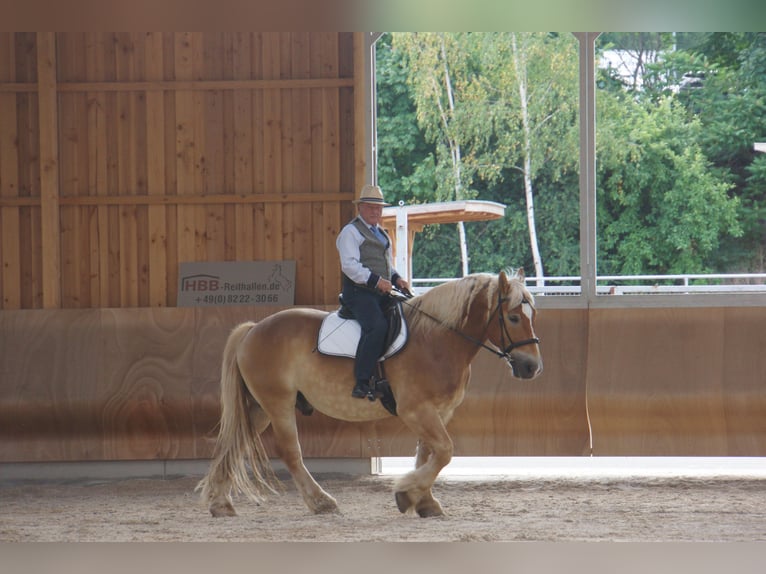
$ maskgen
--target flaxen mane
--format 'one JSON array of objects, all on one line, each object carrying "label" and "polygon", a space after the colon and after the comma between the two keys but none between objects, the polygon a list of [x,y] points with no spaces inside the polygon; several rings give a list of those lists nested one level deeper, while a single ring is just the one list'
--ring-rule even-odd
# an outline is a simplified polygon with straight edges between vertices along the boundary
[{"label": "flaxen mane", "polygon": [[[426,332],[439,324],[454,329],[461,329],[468,315],[469,306],[475,301],[488,302],[488,312],[495,311],[493,302],[497,300],[498,275],[486,273],[479,273],[469,275],[461,279],[444,283],[411,300],[406,307],[408,326],[414,332],[422,330]],[[510,297],[512,307],[518,305],[525,296],[532,303],[532,296],[526,290],[513,271],[508,271],[511,290],[502,296]]]}]

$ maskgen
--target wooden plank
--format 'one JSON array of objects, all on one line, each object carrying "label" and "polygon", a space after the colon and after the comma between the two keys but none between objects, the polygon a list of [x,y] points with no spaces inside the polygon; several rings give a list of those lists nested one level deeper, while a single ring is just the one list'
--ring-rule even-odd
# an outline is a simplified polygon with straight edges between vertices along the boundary
[{"label": "wooden plank", "polygon": [[[203,192],[207,195],[219,195],[224,191],[225,185],[224,149],[225,145],[224,112],[223,93],[218,91],[204,93],[202,116],[204,121],[205,139],[204,169],[201,174],[203,179]],[[224,206],[214,204],[207,207],[204,211],[204,219],[200,222],[204,231],[201,235],[204,243],[204,256],[207,261],[220,261],[226,259],[225,210]]]},{"label": "wooden plank", "polygon": [[[334,105],[339,102],[337,90],[325,90],[320,91],[320,107],[323,130],[319,146],[322,151],[322,191],[343,190],[340,172],[341,150],[341,132],[339,108]],[[325,227],[322,238],[322,275],[323,279],[321,296],[316,300],[328,304],[334,303],[340,290],[340,263],[334,241],[346,221],[342,217],[338,205],[325,204],[323,208],[325,216]],[[337,34],[325,34],[320,37],[320,52],[322,56],[321,68],[324,74],[337,74],[339,71]],[[355,190],[351,189],[351,193],[355,196]]]},{"label": "wooden plank", "polygon": [[[184,91],[182,92],[220,90],[224,91],[247,90],[267,90],[353,87],[353,80],[349,78],[319,78],[303,79],[278,78],[265,80],[219,80],[135,81],[67,82],[59,84],[58,89],[60,93],[87,92],[147,92],[154,91],[163,92]],[[0,83],[0,92],[27,92],[34,91],[34,84],[28,83]]]},{"label": "wooden plank", "polygon": [[[61,270],[61,287],[62,305],[67,308],[87,307],[91,305],[90,290],[91,275],[90,226],[88,214],[89,207],[62,207],[60,212],[62,257]],[[61,198],[68,197],[86,197],[88,193],[89,177],[88,130],[88,109],[85,94],[59,95],[60,117],[60,139],[59,154]],[[67,42],[70,57],[73,61],[62,67],[66,69],[63,73],[70,77],[79,77],[86,72],[79,67],[84,64],[79,56],[85,52],[82,35],[76,35]]]},{"label": "wooden plank", "polygon": [[[175,91],[176,159],[175,171],[177,184],[177,195],[182,196],[192,196],[195,192],[195,168],[196,152],[194,147],[196,139],[194,117],[195,110],[193,94],[191,92]],[[179,206],[177,212],[178,229],[177,227],[178,263],[192,261],[196,262],[194,207]],[[193,33],[176,33],[174,50],[175,64],[175,77],[181,80],[193,78],[193,56],[192,45]]]},{"label": "wooden plank", "polygon": [[[264,134],[263,151],[264,187],[267,193],[284,192],[282,182],[282,148],[281,141],[283,132],[282,119],[282,95],[280,90],[269,90],[264,96],[263,102]],[[264,209],[264,225],[263,258],[267,260],[279,260],[283,258],[284,249],[282,215],[282,206],[278,204],[265,204]],[[265,79],[279,77],[281,70],[280,33],[263,33],[263,72]]]},{"label": "wooden plank", "polygon": [[[122,204],[119,209],[119,248],[120,262],[119,266],[120,286],[120,307],[133,307],[137,305],[137,283],[136,268],[137,264],[136,241],[137,230],[136,223],[136,206]],[[118,98],[119,112],[116,128],[118,136],[118,191],[120,196],[129,196],[134,195],[135,187],[135,175],[133,170],[135,149],[133,127],[131,122],[133,107],[130,95],[120,94]]]},{"label": "wooden plank", "polygon": [[[106,95],[100,92],[88,92],[87,96],[88,102],[88,154],[89,160],[88,179],[89,197],[108,198],[109,187],[108,182],[108,147],[107,132],[109,128],[106,115],[107,101]],[[95,212],[91,211],[90,226],[90,260],[91,278],[90,283],[91,307],[109,306],[109,273],[108,210],[106,205],[95,206]],[[86,75],[90,78],[100,78],[104,76],[106,67],[105,61],[106,51],[105,35],[101,33],[91,33],[88,38],[86,64]]]},{"label": "wooden plank", "polygon": [[[16,98],[18,124],[17,131],[17,143],[19,156],[18,179],[18,193],[19,199],[34,199],[39,202],[40,198],[40,155],[39,107],[36,95],[18,94]],[[41,240],[40,237],[37,241],[38,247]]]},{"label": "wooden plank", "polygon": [[367,145],[368,138],[367,129],[367,115],[368,104],[365,86],[365,46],[364,33],[355,32],[353,48],[354,60],[354,80],[353,95],[355,112],[353,121],[354,129],[353,135],[354,139],[354,189],[358,191],[367,182],[365,179]]},{"label": "wooden plank", "polygon": [[[0,235],[0,297],[0,309],[18,309],[22,306],[21,297],[22,286],[21,265],[20,207],[8,206],[0,209],[0,224],[2,228]],[[0,199],[17,199],[19,194],[19,164],[17,95],[12,93],[0,94]],[[0,37],[0,80],[15,80],[15,38],[13,33],[2,33]]]},{"label": "wooden plank", "polygon": [[[322,120],[323,130],[321,146],[323,153],[323,189],[341,189],[340,166],[341,159],[340,150],[340,119],[338,105],[338,93],[333,90],[323,90],[322,99]],[[336,207],[331,204],[325,204],[324,208],[326,215],[326,230],[323,237],[322,244],[324,255],[323,275],[325,279],[323,287],[324,296],[321,300],[325,303],[334,302],[340,289],[340,264],[335,243],[335,239],[341,228],[350,218],[342,218],[342,212]],[[348,195],[343,198],[347,201]]]},{"label": "wooden plank", "polygon": [[4,310],[18,309],[22,307],[22,279],[21,270],[20,223],[20,208],[14,207],[8,207],[0,210],[0,224],[2,228],[0,235],[0,265],[3,271],[0,283],[0,307]]},{"label": "wooden plank", "polygon": [[20,261],[20,272],[23,288],[21,292],[21,309],[37,309],[42,308],[42,276],[41,253],[40,208],[19,208],[19,238],[21,254]]},{"label": "wooden plank", "polygon": [[[292,90],[291,101],[293,126],[290,132],[293,134],[292,189],[296,191],[307,189],[312,191],[312,148],[314,144],[311,138],[311,107],[310,90]],[[296,260],[296,276],[301,277],[317,277],[312,253],[318,242],[314,236],[312,204],[297,203],[291,206],[293,211],[292,236],[293,253],[289,258]],[[291,65],[293,77],[310,77],[312,73],[311,64],[311,33],[292,32],[292,60]],[[314,301],[314,280],[308,281],[296,281],[295,301],[307,304]]]},{"label": "wooden plank", "polygon": [[[294,137],[292,90],[283,90],[280,95],[281,99],[281,133],[279,137],[281,145],[280,160],[281,171],[280,178],[281,189],[289,195],[294,189],[295,150]],[[294,233],[284,233],[288,229],[293,230],[297,227],[294,217],[293,203],[288,201],[281,205],[281,220],[277,223],[282,240],[282,248],[281,255],[274,258],[291,260],[295,258]],[[296,303],[303,303],[296,295]]]},{"label": "wooden plank", "polygon": [[[332,207],[318,201],[311,204],[312,216],[312,228],[315,235],[315,242],[312,250],[313,286],[312,301],[325,301],[326,268],[325,268],[327,257],[336,258],[334,243],[332,251],[327,251],[327,239],[326,214],[332,211]],[[327,192],[323,176],[323,149],[322,144],[324,127],[322,123],[323,114],[322,109],[322,89],[313,89],[309,91],[310,125],[311,156],[310,165],[311,188],[314,193],[318,194]],[[310,40],[309,61],[311,77],[318,77],[322,75],[324,63],[321,40],[325,34],[313,33]]]},{"label": "wooden plank", "polygon": [[[165,172],[166,168],[165,131],[165,96],[161,93],[151,92],[146,94],[146,120],[147,144],[146,148],[147,170],[147,192],[149,196],[163,196],[166,192]],[[148,207],[148,233],[149,237],[148,254],[149,306],[159,307],[168,305],[168,293],[166,277],[167,259],[167,237],[166,208],[160,205]],[[148,56],[146,60],[146,77],[150,80],[162,80],[164,65],[164,41],[162,33],[148,33],[146,39]]]},{"label": "wooden plank", "polygon": [[45,308],[57,308],[61,306],[61,267],[58,169],[59,165],[58,142],[58,115],[56,89],[56,34],[48,32],[37,32],[38,105],[40,141],[40,170],[42,233],[42,282],[43,304]]},{"label": "wooden plank", "polygon": [[[284,203],[336,202],[340,201],[351,202],[355,195],[349,193],[312,193],[296,192],[294,193],[280,193],[260,194],[256,196],[248,195],[188,195],[184,196],[176,195],[154,196],[118,196],[112,195],[107,198],[93,197],[67,197],[60,200],[62,205],[153,205],[195,205],[200,206],[220,204]],[[27,205],[39,205],[39,200],[32,198],[20,198],[16,199],[1,200],[0,205],[22,206]]]},{"label": "wooden plank", "polygon": [[[207,155],[208,151],[206,147],[208,137],[206,115],[206,93],[192,92],[193,111],[192,121],[194,125],[195,142],[194,151],[194,195],[202,195],[205,190],[207,166]],[[207,208],[194,208],[192,217],[194,233],[194,261],[202,261],[207,260],[207,239],[206,234]],[[191,45],[192,61],[192,73],[194,78],[200,79],[204,77],[205,69],[204,41],[205,33],[193,33]]]},{"label": "wooden plank", "polygon": [[16,82],[12,83],[0,82],[0,93],[12,94],[25,93],[35,93],[37,90],[37,84],[32,82]]},{"label": "wooden plank", "polygon": [[[34,198],[37,203],[33,206],[20,206],[19,215],[20,234],[19,238],[21,254],[20,259],[20,272],[22,280],[22,309],[43,308],[43,257],[40,197],[40,151],[39,112],[37,96],[32,94],[17,94],[16,101],[18,164],[18,195],[20,199]],[[17,57],[17,78],[22,79],[31,79],[36,81],[37,69],[36,33],[18,33],[16,37],[21,57]]]},{"label": "wooden plank", "polygon": [[[13,86],[17,84],[16,71],[16,40],[14,32],[0,32],[0,86]],[[4,95],[9,95],[16,92],[7,91]],[[5,93],[0,87],[0,96]],[[32,90],[36,87],[31,85]]]},{"label": "wooden plank", "polygon": [[[175,305],[177,297],[179,253],[178,249],[179,233],[179,220],[178,209],[176,205],[169,205],[166,211],[166,267],[168,295],[167,304],[170,306]],[[165,117],[165,183],[168,194],[177,194],[176,147],[175,143],[176,133],[176,113],[175,106],[176,100],[174,94],[168,93],[164,97]],[[165,44],[165,51],[173,51],[173,36],[166,33]],[[166,69],[173,69],[173,60],[168,64],[169,56],[165,56]]]},{"label": "wooden plank", "polygon": [[[136,158],[138,147],[136,129],[136,93],[118,93],[117,98],[119,113],[115,119],[118,145],[118,177],[117,188],[119,196],[137,196]],[[138,257],[137,249],[138,245],[137,238],[138,232],[136,207],[132,205],[120,205],[119,241],[120,249],[120,307],[134,307],[138,305],[138,277],[137,273]],[[118,79],[132,81],[135,76],[134,50],[131,35],[127,33],[117,33],[116,58],[116,73]]]},{"label": "wooden plank", "polygon": [[[254,133],[253,106],[254,101],[252,92],[247,90],[237,90],[232,93],[232,125],[233,193],[251,195],[255,193],[253,178],[254,154],[254,142],[256,137]],[[233,259],[238,260],[254,260],[254,210],[252,204],[246,205],[234,205],[234,225],[226,227],[234,230],[234,248]],[[236,79],[249,79],[252,72],[252,34],[244,32],[235,32],[233,36],[233,46],[231,52],[231,74]]]}]

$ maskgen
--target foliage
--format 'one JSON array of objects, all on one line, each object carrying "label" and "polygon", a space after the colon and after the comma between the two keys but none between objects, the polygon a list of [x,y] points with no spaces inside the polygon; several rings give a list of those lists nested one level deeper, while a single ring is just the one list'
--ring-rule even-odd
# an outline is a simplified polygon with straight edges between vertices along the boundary
[{"label": "foliage", "polygon": [[727,196],[728,185],[714,175],[697,142],[701,123],[687,120],[686,114],[668,98],[655,105],[625,105],[625,99],[604,93],[599,99],[598,115],[601,120],[597,147],[598,166],[597,183],[599,274],[656,274],[699,273],[712,271],[706,263],[710,254],[719,246],[719,239],[723,234],[740,235],[741,231],[736,219],[737,202]]},{"label": "foliage", "polygon": [[[533,243],[536,239],[546,275],[579,275],[579,155],[577,42],[571,34],[522,33],[386,34],[377,46],[379,182],[394,199],[409,203],[474,197],[506,204],[506,217],[499,221],[466,223],[472,271],[494,271],[509,265],[533,268]],[[753,152],[753,142],[766,139],[766,35],[755,33],[699,34],[605,34],[599,39],[598,49],[623,47],[638,54],[640,82],[630,82],[612,70],[598,70],[597,168],[598,268],[600,274],[692,273],[708,271],[762,270],[766,243],[766,156]],[[459,241],[454,226],[428,226],[416,240],[413,267],[415,277],[453,277],[461,274]]]}]

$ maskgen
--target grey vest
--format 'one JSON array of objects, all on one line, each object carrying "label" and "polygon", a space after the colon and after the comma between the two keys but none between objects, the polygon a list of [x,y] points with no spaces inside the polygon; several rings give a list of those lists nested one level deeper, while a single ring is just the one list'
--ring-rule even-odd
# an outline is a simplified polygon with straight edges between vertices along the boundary
[{"label": "grey vest", "polygon": [[383,234],[389,239],[388,246],[381,243],[376,237],[365,222],[361,218],[357,217],[352,223],[360,232],[364,238],[363,242],[360,246],[360,260],[362,264],[376,274],[385,279],[390,280],[392,275],[392,268],[390,264],[389,250],[391,244],[390,239],[382,228]]}]

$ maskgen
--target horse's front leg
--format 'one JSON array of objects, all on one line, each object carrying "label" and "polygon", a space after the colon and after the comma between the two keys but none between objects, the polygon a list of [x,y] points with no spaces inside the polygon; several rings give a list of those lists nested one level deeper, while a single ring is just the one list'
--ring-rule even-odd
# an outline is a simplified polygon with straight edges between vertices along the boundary
[{"label": "horse's front leg", "polygon": [[[440,503],[433,496],[431,487],[427,491],[415,506],[416,512],[422,517],[441,516],[443,513]],[[432,452],[430,448],[426,444],[419,440],[417,447],[417,452],[415,462],[415,469],[419,468],[425,464],[431,456]],[[397,503],[404,498],[400,495],[397,499]],[[402,512],[406,512],[405,508]]]},{"label": "horse's front leg", "polygon": [[453,443],[438,412],[434,408],[422,406],[414,411],[399,411],[399,416],[408,427],[416,433],[419,439],[415,470],[408,473],[398,480],[395,486],[395,496],[398,508],[403,514],[413,507],[420,517],[443,516],[443,511],[439,502],[432,495],[431,488],[439,473],[451,460],[453,451]]},{"label": "horse's front leg", "polygon": [[301,448],[299,443],[294,408],[291,402],[288,408],[280,409],[280,416],[271,415],[271,422],[276,444],[280,457],[285,464],[292,477],[302,497],[311,511],[315,513],[326,513],[337,512],[338,508],[336,500],[321,488],[306,468],[303,461]]}]

